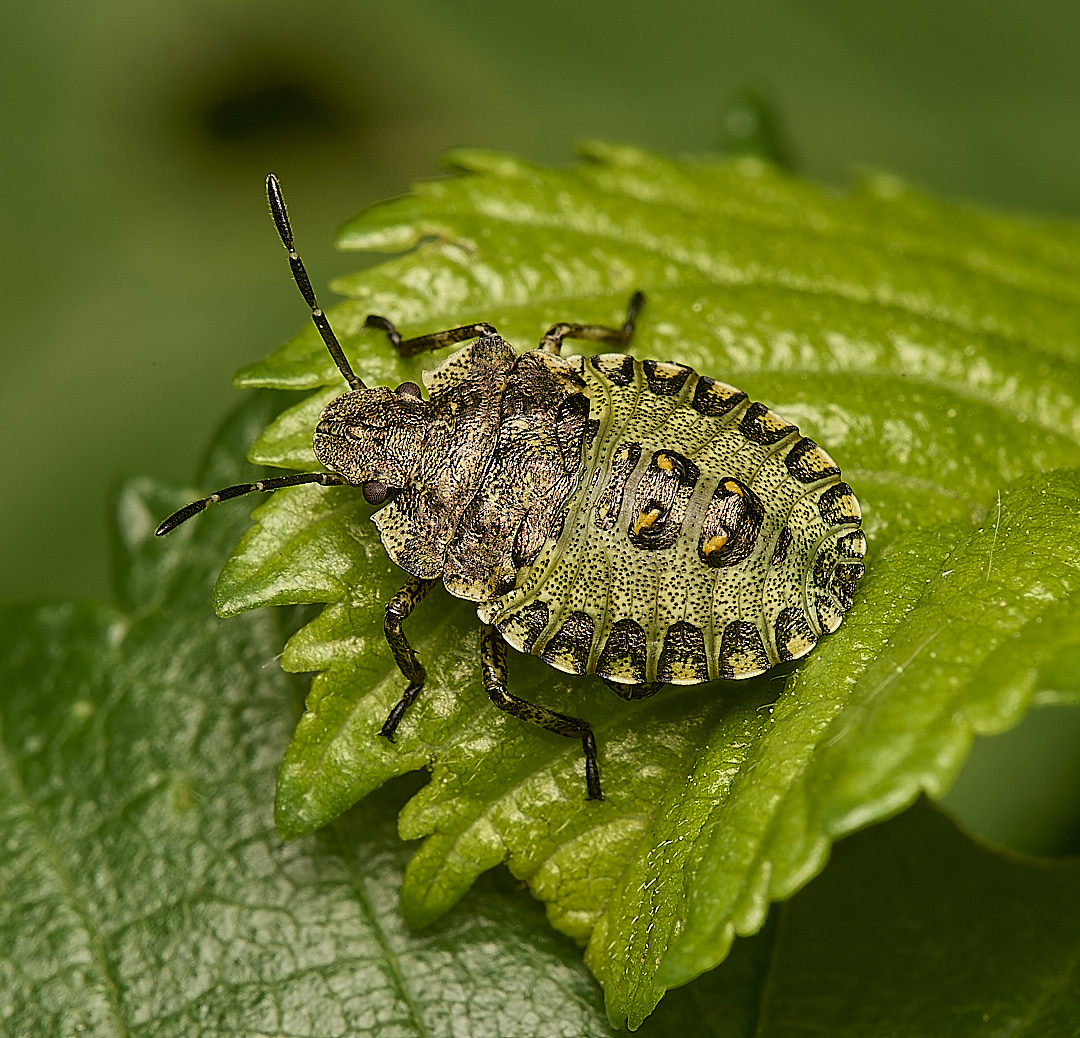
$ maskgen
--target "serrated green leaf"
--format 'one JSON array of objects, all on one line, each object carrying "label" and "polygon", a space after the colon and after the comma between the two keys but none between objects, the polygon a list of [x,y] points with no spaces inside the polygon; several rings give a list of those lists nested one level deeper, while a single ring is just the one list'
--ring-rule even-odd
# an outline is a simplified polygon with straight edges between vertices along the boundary
[{"label": "serrated green leaf", "polygon": [[[217,622],[205,609],[214,572],[244,523],[242,510],[218,509],[161,542],[152,535],[160,516],[187,498],[140,480],[119,493],[117,581],[123,608],[73,603],[3,611],[0,664],[0,829],[3,908],[0,912],[0,1033],[15,1036],[309,1036],[610,1035],[598,992],[573,945],[549,928],[538,905],[523,902],[509,876],[485,882],[467,915],[414,936],[402,921],[396,897],[408,852],[394,832],[394,816],[417,782],[393,785],[319,834],[287,846],[274,831],[269,814],[275,771],[294,720],[301,689],[273,663],[284,633],[274,612]],[[217,444],[205,481],[214,486],[251,477],[238,463],[244,447],[272,414],[265,399],[255,401]]]},{"label": "serrated green leaf", "polygon": [[[7,911],[0,914],[1,1031],[6,1034],[228,1035],[609,1035],[598,1000],[573,948],[547,928],[537,906],[496,873],[482,880],[454,918],[413,936],[401,925],[395,897],[407,851],[394,834],[393,816],[416,783],[394,784],[317,836],[286,846],[268,828],[265,809],[276,758],[287,736],[295,690],[273,666],[258,665],[280,636],[273,614],[213,624],[204,613],[214,558],[238,526],[241,514],[220,510],[168,546],[150,538],[160,511],[183,498],[139,482],[118,499],[123,556],[117,572],[124,609],[87,604],[4,611],[5,648],[0,659],[0,830],[7,852],[0,868]],[[845,842],[827,873],[782,909],[779,921],[740,945],[717,973],[674,993],[640,1032],[654,1038],[690,1033],[722,1036],[886,1033],[932,1035],[949,1019],[954,1034],[984,1034],[988,1025],[1023,1019],[1039,1035],[1071,1034],[1080,1015],[1075,999],[1080,871],[1075,864],[1020,863],[977,849],[924,809]],[[267,413],[260,405],[217,446],[224,459]],[[209,481],[245,478],[234,466],[216,466]]]},{"label": "serrated green leaf", "polygon": [[[787,897],[821,867],[831,840],[903,808],[922,790],[938,797],[947,790],[967,755],[973,734],[998,732],[1018,721],[1035,691],[1039,664],[1075,642],[1080,614],[1080,474],[1073,471],[1025,482],[1002,495],[1000,513],[974,531],[951,530],[909,535],[890,546],[874,570],[860,610],[850,618],[849,647],[859,659],[836,660],[826,647],[803,668],[774,712],[778,725],[794,712],[804,690],[832,689],[816,731],[800,710],[794,718],[795,731],[765,738],[747,789],[735,784],[701,853],[698,881],[690,896],[686,928],[664,966],[664,979],[676,984],[712,966],[733,934],[754,932],[761,924],[762,901]],[[725,836],[729,826],[744,835],[741,852]],[[769,751],[773,738],[780,741],[775,760]],[[745,876],[760,877],[760,889],[746,882]],[[1031,515],[1039,514],[1039,528],[1032,528]]]},{"label": "serrated green leaf", "polygon": [[990,1034],[1028,1034],[1054,1038],[1075,1034],[1080,1013],[1080,897],[1080,863],[1055,863],[996,855],[963,837],[948,821],[921,803],[900,817],[842,842],[826,872],[792,900],[778,907],[762,933],[737,943],[729,959],[712,975],[669,996],[641,1031],[725,1038],[864,1038],[868,1035],[978,1037]]},{"label": "serrated green leaf", "polygon": [[[554,172],[490,152],[456,152],[449,162],[465,176],[430,183],[354,219],[341,234],[347,248],[415,250],[337,283],[350,299],[330,312],[352,363],[368,382],[413,381],[440,357],[397,359],[379,334],[360,330],[367,312],[384,312],[409,334],[485,319],[525,347],[557,319],[617,322],[634,287],[649,296],[634,345],[637,355],[680,361],[746,390],[798,424],[837,457],[863,506],[870,543],[867,577],[845,625],[797,668],[748,682],[668,690],[647,702],[620,703],[595,680],[570,680],[528,657],[510,659],[514,693],[590,720],[598,734],[607,802],[584,803],[579,746],[497,713],[480,687],[475,617],[439,589],[409,622],[409,636],[428,670],[429,684],[389,745],[374,735],[404,683],[381,639],[382,606],[403,579],[385,559],[356,492],[299,487],[269,499],[218,583],[216,605],[224,612],[286,602],[328,602],[324,615],[289,641],[283,661],[288,670],[319,672],[278,779],[278,825],[287,836],[315,830],[389,778],[428,764],[433,778],[401,812],[402,836],[426,839],[407,870],[402,906],[415,923],[438,919],[490,865],[504,862],[546,902],[554,925],[587,943],[587,961],[604,985],[612,1020],[640,1024],[665,990],[720,962],[735,935],[759,930],[770,902],[789,895],[822,868],[835,838],[902,809],[923,790],[939,796],[954,778],[974,736],[1014,725],[1037,692],[1061,684],[1061,661],[1076,649],[1079,512],[1076,469],[1080,462],[1080,232],[1071,224],[1025,223],[936,203],[881,175],[841,198],[756,162],[671,161],[630,149],[596,145],[583,166]],[[340,387],[340,378],[317,337],[309,332],[237,377],[243,385]],[[302,433],[328,395],[323,389],[265,431],[252,459],[283,465],[309,465]]]}]

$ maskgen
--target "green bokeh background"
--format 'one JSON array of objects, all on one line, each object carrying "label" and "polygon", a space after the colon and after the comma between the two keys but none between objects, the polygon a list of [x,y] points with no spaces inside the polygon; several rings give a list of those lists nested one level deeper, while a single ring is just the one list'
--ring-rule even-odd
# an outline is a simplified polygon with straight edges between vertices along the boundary
[{"label": "green bokeh background", "polygon": [[[352,211],[438,172],[438,154],[456,144],[501,148],[547,163],[571,162],[573,141],[591,137],[622,140],[669,152],[701,152],[719,144],[726,102],[748,87],[772,100],[798,172],[841,187],[860,166],[888,169],[939,195],[1015,210],[1080,218],[1080,5],[1071,0],[1025,5],[996,0],[854,4],[837,0],[767,0],[757,3],[620,0],[544,0],[518,5],[495,0],[289,3],[282,0],[95,0],[84,4],[47,0],[6,11],[3,56],[3,346],[0,355],[0,421],[7,444],[0,525],[4,557],[3,598],[107,594],[107,493],[120,477],[142,473],[185,484],[214,424],[240,398],[228,382],[234,369],[287,339],[305,319],[262,197],[262,178],[272,168],[286,186],[299,241],[317,286],[359,265],[357,257],[333,253],[332,232]],[[1080,786],[1077,711],[1040,711],[1014,735],[982,744],[951,801],[973,827],[1034,850],[1079,849],[1075,790]]]}]

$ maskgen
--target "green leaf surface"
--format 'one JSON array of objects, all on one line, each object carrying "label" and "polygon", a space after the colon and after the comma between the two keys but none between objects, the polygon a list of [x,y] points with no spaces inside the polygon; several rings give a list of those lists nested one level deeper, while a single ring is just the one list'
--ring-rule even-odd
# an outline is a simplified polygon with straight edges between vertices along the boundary
[{"label": "green leaf surface", "polygon": [[[394,833],[394,816],[419,783],[409,778],[391,784],[317,834],[287,845],[271,829],[266,809],[276,760],[287,738],[299,689],[267,661],[282,633],[272,613],[222,623],[206,619],[204,602],[214,564],[241,517],[221,510],[168,546],[151,538],[155,518],[180,498],[139,481],[119,496],[122,552],[116,574],[123,608],[67,604],[4,612],[5,648],[0,659],[0,831],[7,851],[0,865],[6,911],[0,913],[0,1033],[14,1035],[423,1036],[613,1036],[601,997],[572,944],[549,929],[539,908],[501,869],[480,879],[465,905],[417,935],[403,925],[396,899],[408,851]],[[924,806],[842,843],[826,873],[778,911],[760,935],[738,943],[721,969],[672,993],[639,1032],[647,1038],[692,1034],[739,1036],[986,1034],[988,1026],[1046,1036],[1074,1034],[1080,1015],[1080,865],[1014,861],[978,847]],[[263,399],[219,443],[224,459],[267,413]],[[206,477],[225,481],[246,475],[226,461]]]},{"label": "green leaf surface", "polygon": [[[437,589],[406,628],[430,678],[391,745],[374,735],[404,685],[382,640],[382,609],[404,578],[385,558],[356,491],[307,487],[278,493],[263,505],[217,585],[215,605],[224,615],[266,604],[327,602],[326,611],[290,639],[281,661],[287,670],[318,673],[278,778],[277,820],[287,837],[315,831],[390,778],[427,766],[433,777],[400,814],[401,836],[425,839],[407,869],[402,907],[416,925],[439,919],[490,866],[503,862],[545,902],[552,924],[587,945],[586,960],[604,986],[611,1019],[638,1026],[664,992],[721,962],[736,935],[759,931],[771,902],[789,896],[822,869],[834,839],[900,811],[924,791],[938,797],[956,777],[974,737],[1016,724],[1037,693],[1067,702],[1078,645],[1080,562],[1080,231],[1073,225],[1014,221],[932,201],[881,175],[840,197],[754,161],[671,161],[630,149],[596,145],[581,166],[554,172],[486,151],[454,153],[455,176],[357,216],[341,233],[346,248],[413,251],[337,283],[349,299],[329,311],[351,361],[369,383],[414,380],[440,357],[397,359],[379,334],[361,330],[367,312],[384,313],[410,335],[482,319],[525,348],[556,320],[617,322],[635,287],[649,297],[633,347],[638,356],[681,361],[740,387],[796,422],[836,458],[860,497],[870,544],[866,579],[845,625],[800,665],[751,681],[672,689],[637,704],[618,701],[595,679],[569,679],[531,658],[511,656],[511,688],[520,696],[590,719],[597,732],[606,802],[585,803],[579,746],[501,714],[486,701],[479,680],[477,623],[468,606]],[[312,329],[237,376],[239,384],[316,390],[270,425],[253,449],[253,461],[311,467],[310,430],[342,382]]]},{"label": "green leaf surface", "polygon": [[736,943],[729,959],[714,974],[669,995],[641,1032],[724,1038],[864,1038],[869,1035],[914,1038],[943,1035],[962,1038],[1009,1034],[1059,1038],[1076,1035],[1080,1016],[1080,862],[1039,862],[993,854],[964,837],[946,820],[922,802],[895,820],[858,834],[838,846],[829,868],[795,898],[777,907],[761,934]]},{"label": "green leaf surface", "polygon": [[[468,913],[414,935],[401,919],[397,896],[408,851],[395,834],[394,817],[418,784],[413,778],[391,786],[314,837],[286,845],[274,830],[270,811],[275,773],[303,690],[273,662],[284,636],[279,613],[264,612],[225,622],[210,617],[206,603],[217,567],[244,524],[243,510],[218,509],[163,543],[152,535],[159,517],[187,498],[141,481],[119,494],[117,584],[122,606],[65,603],[35,609],[4,609],[0,661],[0,832],[3,842],[0,971],[0,1034],[16,1036],[333,1036],[610,1035],[601,999],[573,943],[549,929],[539,905],[522,898],[510,876],[493,874],[474,893]],[[213,462],[202,478],[215,485],[249,478],[242,450],[272,414],[264,396],[217,442]]]}]

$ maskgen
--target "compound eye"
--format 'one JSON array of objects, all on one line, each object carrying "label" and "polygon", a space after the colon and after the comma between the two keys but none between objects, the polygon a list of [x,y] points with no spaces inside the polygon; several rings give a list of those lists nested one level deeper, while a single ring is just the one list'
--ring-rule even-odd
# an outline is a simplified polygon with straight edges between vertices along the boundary
[{"label": "compound eye", "polygon": [[387,496],[389,488],[384,482],[377,480],[370,480],[362,484],[362,493],[366,501],[370,505],[376,505],[382,503]]},{"label": "compound eye", "polygon": [[417,399],[421,399],[421,391],[419,386],[413,382],[404,382],[395,389],[396,394],[403,397],[411,397]]}]

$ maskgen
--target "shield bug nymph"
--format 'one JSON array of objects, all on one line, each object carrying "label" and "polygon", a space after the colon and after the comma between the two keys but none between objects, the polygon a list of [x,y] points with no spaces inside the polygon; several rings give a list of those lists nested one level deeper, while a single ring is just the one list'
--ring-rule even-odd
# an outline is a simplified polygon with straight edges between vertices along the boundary
[{"label": "shield bug nymph", "polygon": [[483,686],[497,707],[552,732],[583,741],[588,798],[602,798],[595,739],[589,722],[516,697],[507,688],[506,644],[567,673],[597,675],[621,697],[650,697],[664,685],[747,678],[804,655],[839,625],[861,577],[866,546],[857,499],[830,455],[773,411],[731,386],[676,363],[637,359],[622,352],[561,357],[565,338],[627,348],[645,297],[634,292],[621,328],[575,323],[553,324],[533,350],[519,354],[488,324],[479,322],[405,340],[390,320],[370,314],[365,326],[381,329],[402,357],[465,343],[422,379],[427,396],[415,383],[369,387],[355,374],[318,302],[298,253],[278,180],[266,179],[271,213],[312,318],[350,390],[326,406],[313,434],[313,451],[326,470],[288,475],[224,488],[175,512],[157,528],[159,537],[219,500],[308,483],[358,486],[369,505],[388,555],[408,576],[386,607],[384,633],[407,686],[379,731],[390,741],[426,676],[403,630],[403,623],[439,580],[452,595],[475,603],[480,623]]}]

